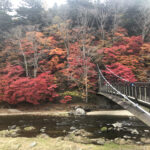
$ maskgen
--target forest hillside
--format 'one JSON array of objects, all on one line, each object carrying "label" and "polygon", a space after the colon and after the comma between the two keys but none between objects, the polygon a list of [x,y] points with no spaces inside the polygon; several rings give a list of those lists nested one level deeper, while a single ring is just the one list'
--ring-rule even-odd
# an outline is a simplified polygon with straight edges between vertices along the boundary
[{"label": "forest hillside", "polygon": [[0,101],[8,102],[10,104],[17,104],[23,102],[31,103],[36,105],[48,101],[58,101],[61,103],[66,103],[72,100],[72,96],[79,96],[83,101],[88,102],[90,95],[97,92],[98,76],[96,64],[98,64],[103,71],[105,75],[109,77],[109,73],[106,68],[110,69],[115,74],[131,82],[148,82],[150,79],[150,0],[107,0],[103,2],[99,0],[92,1],[88,0],[67,0],[67,3],[59,6],[56,3],[52,8],[46,9],[42,0],[22,0],[19,7],[15,8],[10,0],[0,0]]}]

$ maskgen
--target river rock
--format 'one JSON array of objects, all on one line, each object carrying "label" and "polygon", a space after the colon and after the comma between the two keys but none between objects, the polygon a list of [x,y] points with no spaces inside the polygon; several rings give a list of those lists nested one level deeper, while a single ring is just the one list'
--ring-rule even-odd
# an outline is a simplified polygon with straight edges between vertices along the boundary
[{"label": "river rock", "polygon": [[75,130],[71,132],[66,136],[65,136],[64,140],[65,140],[69,141],[67,140],[79,143],[87,144],[91,144],[92,142],[88,137],[92,136],[94,134],[89,132],[88,132],[83,129],[79,130],[75,129],[77,130]]},{"label": "river rock", "polygon": [[108,131],[112,131],[113,129],[113,127],[109,127],[108,130]]},{"label": "river rock", "polygon": [[140,139],[142,143],[146,144],[150,144],[150,138],[144,138],[144,137]]},{"label": "river rock", "polygon": [[116,122],[117,123],[112,124],[114,128],[122,128],[122,123]]},{"label": "river rock", "polygon": [[9,133],[9,131],[7,130],[4,130],[0,131],[0,137],[7,137],[7,136]]},{"label": "river rock", "polygon": [[43,119],[44,121],[48,121],[48,119]]},{"label": "river rock", "polygon": [[143,144],[139,141],[135,143],[138,145],[142,145]]},{"label": "river rock", "polygon": [[123,138],[127,139],[131,139],[131,136],[124,135]]},{"label": "river rock", "polygon": [[132,137],[133,140],[134,138],[134,140],[138,138],[136,137]]},{"label": "river rock", "polygon": [[19,135],[19,133],[15,130],[10,130],[8,136],[11,137],[18,137]]},{"label": "river rock", "polygon": [[126,140],[122,138],[115,138],[114,141],[116,144],[123,145],[127,144]]},{"label": "river rock", "polygon": [[29,127],[25,127],[24,130],[27,131],[32,131],[36,129],[36,128],[32,126],[27,126]]},{"label": "river rock", "polygon": [[46,127],[44,127],[40,129],[40,132],[44,133],[46,129]]},{"label": "river rock", "polygon": [[79,130],[75,130],[70,133],[72,133],[76,136],[80,136],[87,137],[94,135],[93,134],[84,130],[85,129],[81,129]]},{"label": "river rock", "polygon": [[65,122],[57,122],[56,125],[59,126],[64,126],[68,124],[64,121]]},{"label": "river rock", "polygon": [[104,145],[106,141],[105,140],[104,138],[100,138],[96,139],[91,139],[91,140],[93,144]]},{"label": "river rock", "polygon": [[135,129],[131,129],[131,134],[134,134],[138,135],[140,133]]},{"label": "river rock", "polygon": [[134,141],[130,139],[127,139],[126,141],[126,145],[127,144],[133,145],[134,143]]},{"label": "river rock", "polygon": [[99,130],[102,132],[106,132],[107,131],[107,127],[103,127]]},{"label": "river rock", "polygon": [[70,127],[70,130],[76,130],[76,127],[72,127],[74,126]]},{"label": "river rock", "polygon": [[79,116],[82,115],[86,115],[86,113],[85,109],[84,109],[80,106],[75,106],[72,111],[71,110],[68,114],[72,116],[73,115],[77,116],[75,115]]},{"label": "river rock", "polygon": [[31,148],[36,146],[37,144],[37,142],[33,141],[35,142],[32,142],[29,146],[30,148],[31,146]]},{"label": "river rock", "polygon": [[148,130],[144,130],[145,133],[149,133],[150,131]]},{"label": "river rock", "polygon": [[23,120],[19,120],[19,123],[23,123],[24,121]]},{"label": "river rock", "polygon": [[8,128],[9,130],[14,129],[16,129],[17,126],[15,125],[11,125],[13,126],[8,126]]},{"label": "river rock", "polygon": [[16,129],[8,130],[4,130],[0,131],[0,137],[17,137],[19,134],[20,129],[21,130],[18,126]]},{"label": "river rock", "polygon": [[90,144],[93,142],[91,140],[86,137],[80,136],[78,135],[77,137],[75,134],[71,133],[67,135],[64,139],[64,140],[69,141],[75,142],[78,143],[86,144]]},{"label": "river rock", "polygon": [[77,108],[75,111],[75,115],[86,115],[86,114],[85,110],[81,108]]}]

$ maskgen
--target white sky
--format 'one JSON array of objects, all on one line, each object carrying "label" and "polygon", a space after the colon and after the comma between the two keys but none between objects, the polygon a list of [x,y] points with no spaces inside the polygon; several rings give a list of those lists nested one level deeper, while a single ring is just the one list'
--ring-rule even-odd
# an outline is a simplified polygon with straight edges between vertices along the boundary
[{"label": "white sky", "polygon": [[[56,2],[58,6],[59,5],[66,3],[67,0],[41,0],[44,2],[44,6],[47,10],[47,8],[53,7],[53,6]],[[19,4],[21,0],[11,0],[14,8],[18,8],[17,7]],[[101,2],[104,2],[106,0],[101,0]]]},{"label": "white sky", "polygon": [[[49,8],[50,7],[54,7],[52,6],[56,3],[59,5],[63,4],[67,1],[65,0],[41,0],[45,3],[45,7]],[[14,8],[18,8],[17,7],[19,4],[21,0],[11,0]]]}]

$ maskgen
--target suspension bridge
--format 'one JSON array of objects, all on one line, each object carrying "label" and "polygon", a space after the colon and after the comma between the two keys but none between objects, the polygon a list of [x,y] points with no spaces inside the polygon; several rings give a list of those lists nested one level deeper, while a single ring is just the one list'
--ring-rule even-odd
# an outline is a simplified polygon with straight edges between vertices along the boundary
[{"label": "suspension bridge", "polygon": [[111,80],[104,76],[103,72],[101,70],[97,64],[97,66],[99,74],[99,90],[98,94],[99,94],[113,101],[122,107],[130,112],[136,117],[147,125],[150,126],[150,115],[149,111],[150,107],[150,82],[136,82],[132,83],[125,79],[119,76],[110,70],[109,68],[105,67],[107,71],[109,71],[111,75]]}]

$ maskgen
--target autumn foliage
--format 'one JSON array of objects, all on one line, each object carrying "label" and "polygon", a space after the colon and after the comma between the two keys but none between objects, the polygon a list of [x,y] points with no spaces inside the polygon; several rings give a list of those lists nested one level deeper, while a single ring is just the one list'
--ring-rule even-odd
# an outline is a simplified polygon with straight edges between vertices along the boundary
[{"label": "autumn foliage", "polygon": [[[111,81],[113,82],[120,82],[124,81],[131,82],[136,82],[137,80],[131,69],[126,66],[119,63],[114,63],[111,65],[107,65],[108,71],[107,69],[103,71],[107,76],[107,78],[111,83]],[[114,81],[114,76],[117,75],[118,77],[119,78],[115,78],[116,80]]]},{"label": "autumn foliage", "polygon": [[[128,80],[131,82],[134,82],[138,80],[140,81],[144,80],[143,73],[143,67],[144,67],[143,63],[141,63],[140,53],[141,53],[143,42],[141,36],[135,36],[129,37],[124,29],[119,29],[118,32],[115,33],[115,40],[113,44],[109,47],[105,47],[97,51],[100,55],[104,54],[102,62],[109,67],[112,71],[113,72],[119,76]],[[105,71],[105,73],[109,74],[109,71]]]},{"label": "autumn foliage", "polygon": [[34,104],[38,104],[43,101],[54,101],[52,100],[56,97],[58,97],[58,95],[55,90],[57,87],[57,85],[55,83],[55,77],[48,72],[42,73],[35,78],[26,77],[22,77],[24,72],[24,69],[20,66],[14,66],[8,65],[5,69],[0,72],[3,74],[0,78],[0,101],[5,101],[11,104],[16,104],[22,102],[28,102]]},{"label": "autumn foliage", "polygon": [[85,95],[84,96],[85,92],[86,81],[87,79],[88,89],[89,92],[93,92],[95,91],[96,83],[97,83],[96,81],[97,73],[95,69],[96,69],[96,65],[91,61],[90,57],[86,57],[86,59],[84,59],[83,54],[80,48],[78,43],[74,43],[70,45],[70,54],[68,58],[67,57],[68,62],[68,66],[67,68],[62,70],[63,74],[68,78],[70,84],[69,84],[71,88],[78,87],[80,91],[84,91],[82,92],[83,98]]},{"label": "autumn foliage", "polygon": [[64,38],[54,27],[49,29],[46,29],[42,32],[35,31],[26,33],[25,36],[14,40],[6,40],[6,46],[2,53],[0,54],[1,58],[7,58],[2,60],[1,59],[0,82],[0,101],[4,101],[12,104],[16,104],[22,102],[26,102],[34,104],[39,104],[46,101],[54,101],[58,97],[60,103],[67,103],[71,101],[72,97],[68,95],[61,99],[57,93],[67,90],[78,90],[83,99],[87,97],[89,93],[95,93],[97,88],[97,79],[96,62],[108,68],[103,70],[104,75],[111,81],[114,81],[114,77],[112,73],[122,77],[116,81],[122,80],[121,78],[130,82],[142,81],[146,80],[145,72],[143,70],[148,70],[149,64],[150,43],[143,43],[141,36],[133,36],[129,37],[127,33],[123,28],[119,28],[114,35],[113,42],[108,33],[107,37],[107,41],[105,46],[100,43],[105,43],[91,34],[93,33],[89,30],[89,34],[85,34],[86,39],[83,39],[82,27],[66,31],[71,35],[67,36],[64,32]]},{"label": "autumn foliage", "polygon": [[64,99],[60,100],[60,104],[61,103],[65,104],[71,101],[72,99],[72,97],[70,96],[66,96],[68,95],[64,96]]}]

